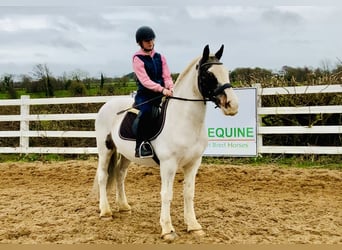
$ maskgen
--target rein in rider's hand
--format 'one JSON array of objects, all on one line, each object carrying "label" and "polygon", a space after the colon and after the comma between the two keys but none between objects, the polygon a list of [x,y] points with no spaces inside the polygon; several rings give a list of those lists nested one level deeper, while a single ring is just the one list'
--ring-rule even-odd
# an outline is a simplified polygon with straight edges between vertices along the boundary
[{"label": "rein in rider's hand", "polygon": [[172,96],[173,95],[173,91],[165,88],[163,88],[162,93],[163,95],[168,96]]}]

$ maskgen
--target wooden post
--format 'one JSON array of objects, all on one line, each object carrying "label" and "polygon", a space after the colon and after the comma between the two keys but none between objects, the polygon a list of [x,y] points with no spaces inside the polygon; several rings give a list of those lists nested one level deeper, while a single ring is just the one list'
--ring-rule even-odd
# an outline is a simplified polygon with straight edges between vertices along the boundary
[{"label": "wooden post", "polygon": [[261,149],[263,146],[263,139],[262,134],[259,134],[259,129],[262,125],[262,119],[258,111],[260,110],[258,109],[262,107],[262,88],[260,83],[256,83],[252,86],[257,88],[257,125],[257,155],[260,156],[261,156],[261,153],[259,153]]},{"label": "wooden post", "polygon": [[25,134],[25,132],[29,131],[29,122],[28,117],[30,113],[30,109],[29,102],[30,96],[28,95],[23,95],[21,96],[20,115],[21,116],[20,123],[20,154],[25,153],[26,153],[29,147],[29,136],[28,138]]}]

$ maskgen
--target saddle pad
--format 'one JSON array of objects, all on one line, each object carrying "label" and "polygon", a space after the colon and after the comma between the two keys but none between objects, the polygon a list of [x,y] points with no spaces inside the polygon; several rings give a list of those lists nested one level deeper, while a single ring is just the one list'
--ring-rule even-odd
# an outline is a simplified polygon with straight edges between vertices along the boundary
[{"label": "saddle pad", "polygon": [[137,116],[137,114],[131,112],[127,112],[121,124],[119,133],[121,138],[125,140],[135,140],[136,138],[133,132],[132,125],[134,121]]},{"label": "saddle pad", "polygon": [[[119,135],[123,140],[131,140],[135,141],[136,137],[133,132],[132,125],[134,121],[137,116],[137,113],[135,112],[128,111],[125,116],[120,126]],[[149,124],[147,132],[147,137],[151,140],[155,139],[160,133],[162,130],[164,125],[167,106],[168,101],[164,101],[161,111],[161,114],[157,117],[153,123]]]}]

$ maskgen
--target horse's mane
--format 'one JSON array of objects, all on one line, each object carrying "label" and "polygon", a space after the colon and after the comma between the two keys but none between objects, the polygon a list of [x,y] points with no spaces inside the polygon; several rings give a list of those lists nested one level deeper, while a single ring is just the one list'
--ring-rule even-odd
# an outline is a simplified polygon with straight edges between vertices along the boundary
[{"label": "horse's mane", "polygon": [[195,63],[199,61],[200,57],[196,58],[189,64],[185,70],[181,73],[180,74],[177,78],[175,84],[176,84],[184,78],[184,77],[190,70],[194,65]]}]

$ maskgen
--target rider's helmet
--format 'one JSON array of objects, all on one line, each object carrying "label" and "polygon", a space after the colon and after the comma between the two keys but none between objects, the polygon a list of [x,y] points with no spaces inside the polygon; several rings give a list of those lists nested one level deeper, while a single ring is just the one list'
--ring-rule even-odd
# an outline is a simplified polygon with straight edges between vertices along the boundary
[{"label": "rider's helmet", "polygon": [[153,30],[150,27],[146,26],[141,26],[136,32],[136,42],[139,44],[141,44],[142,41],[147,40],[151,40],[155,39],[155,34]]}]

